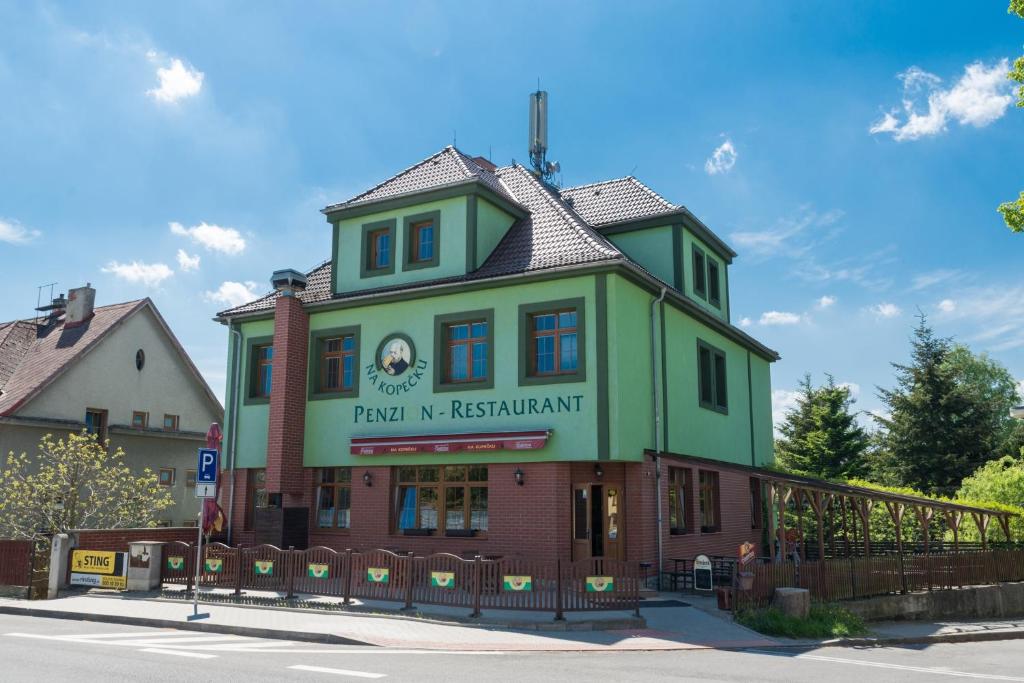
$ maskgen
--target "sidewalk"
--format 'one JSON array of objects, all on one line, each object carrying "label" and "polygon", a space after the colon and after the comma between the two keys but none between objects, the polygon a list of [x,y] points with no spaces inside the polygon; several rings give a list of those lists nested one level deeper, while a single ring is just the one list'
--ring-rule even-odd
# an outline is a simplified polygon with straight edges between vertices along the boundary
[{"label": "sidewalk", "polygon": [[[200,603],[200,612],[209,612],[211,618],[187,623],[192,604],[176,600],[126,597],[116,593],[90,593],[42,601],[0,599],[0,612],[144,625],[332,643],[373,645],[393,648],[462,651],[612,651],[763,647],[777,646],[779,642],[689,606],[650,607],[642,610],[648,628],[575,631],[526,631],[505,626],[438,622],[393,615],[276,608],[253,607]],[[503,616],[492,611],[491,618]],[[605,616],[623,616],[613,613]]]},{"label": "sidewalk", "polygon": [[[545,622],[534,622],[532,631],[521,627],[532,614],[496,611],[488,612],[489,623],[467,619],[466,611],[449,608],[423,608],[410,615],[374,612],[376,605],[364,605],[366,612],[328,612],[316,609],[200,603],[200,612],[209,612],[210,618],[188,623],[186,617],[192,613],[191,602],[150,596],[138,597],[112,592],[94,592],[45,601],[0,599],[0,613],[54,617],[304,641],[411,649],[455,651],[620,651],[767,648],[811,648],[827,646],[874,646],[1012,639],[1024,639],[1024,620],[953,622],[882,622],[869,624],[874,634],[868,637],[823,641],[769,638],[734,623],[728,613],[716,610],[713,599],[684,595],[685,607],[676,594],[666,594],[657,602],[640,607],[647,628],[612,628],[605,630],[576,630],[594,617],[570,613],[566,630],[541,630],[537,624],[552,623],[550,614],[536,613]],[[631,613],[602,613],[602,619],[626,619]]]}]

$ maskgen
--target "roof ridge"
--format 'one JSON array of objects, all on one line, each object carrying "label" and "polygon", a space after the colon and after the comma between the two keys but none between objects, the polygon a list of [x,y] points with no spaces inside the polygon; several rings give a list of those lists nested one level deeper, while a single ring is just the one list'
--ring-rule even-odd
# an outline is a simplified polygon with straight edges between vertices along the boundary
[{"label": "roof ridge", "polygon": [[343,202],[330,205],[327,208],[337,207],[356,202],[387,184],[405,175],[428,162],[446,153],[450,149],[454,149],[450,144],[441,150],[411,165],[363,192]]},{"label": "roof ridge", "polygon": [[559,195],[557,200],[545,184],[538,180],[536,176],[522,165],[517,163],[513,166],[527,175],[531,182],[537,186],[542,194],[551,205],[568,220],[578,233],[590,242],[596,247],[614,252],[610,255],[623,256],[622,252],[617,248],[606,238],[600,234],[576,212],[566,205]]},{"label": "roof ridge", "polygon": [[630,175],[624,176],[624,177],[594,182],[565,188],[561,188],[563,192],[573,191],[601,185],[611,184],[628,180],[634,177]]},{"label": "roof ridge", "polygon": [[638,186],[660,202],[673,209],[678,209],[682,207],[669,201],[657,192],[635,177],[631,175],[625,178]]}]

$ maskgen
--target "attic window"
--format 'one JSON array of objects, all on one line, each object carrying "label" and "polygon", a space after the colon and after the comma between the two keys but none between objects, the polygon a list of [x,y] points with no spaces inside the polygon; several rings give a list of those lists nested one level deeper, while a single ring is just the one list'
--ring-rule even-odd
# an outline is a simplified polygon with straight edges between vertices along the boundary
[{"label": "attic window", "polygon": [[138,349],[135,356],[135,364],[138,371],[142,370],[145,364],[145,355],[143,349]]}]

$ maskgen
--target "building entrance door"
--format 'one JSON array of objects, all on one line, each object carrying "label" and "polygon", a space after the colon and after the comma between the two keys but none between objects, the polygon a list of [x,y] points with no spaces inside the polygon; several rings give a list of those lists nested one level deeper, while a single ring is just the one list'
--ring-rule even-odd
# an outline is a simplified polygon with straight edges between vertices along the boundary
[{"label": "building entrance door", "polygon": [[622,509],[621,486],[609,485],[588,483],[573,485],[573,514],[572,527],[574,560],[595,558],[622,559],[623,546]]}]

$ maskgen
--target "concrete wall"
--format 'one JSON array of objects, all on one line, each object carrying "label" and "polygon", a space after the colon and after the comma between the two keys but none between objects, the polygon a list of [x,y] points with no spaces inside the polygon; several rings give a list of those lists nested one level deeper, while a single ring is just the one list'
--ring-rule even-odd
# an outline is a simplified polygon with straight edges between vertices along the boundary
[{"label": "concrete wall", "polygon": [[896,620],[931,620],[951,618],[1004,618],[1024,616],[1024,583],[1017,582],[911,594],[882,596],[843,603],[843,607],[867,621]]}]

